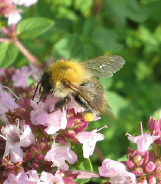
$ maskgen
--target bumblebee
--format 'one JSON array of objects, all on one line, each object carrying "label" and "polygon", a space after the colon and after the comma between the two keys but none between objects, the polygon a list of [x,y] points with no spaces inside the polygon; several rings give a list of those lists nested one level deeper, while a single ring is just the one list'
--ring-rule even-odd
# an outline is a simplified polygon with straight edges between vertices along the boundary
[{"label": "bumblebee", "polygon": [[102,86],[96,77],[112,77],[114,73],[115,73],[125,64],[125,60],[121,57],[116,55],[106,55],[102,56],[83,62],[79,63],[72,60],[59,60],[53,64],[45,70],[39,83],[41,86],[42,91],[40,93],[40,101],[45,99],[47,95],[52,94],[56,97],[60,99],[55,105],[55,110],[61,109],[63,107],[68,104],[72,96],[79,105],[83,107],[83,113],[84,119],[89,121],[94,119],[94,114],[98,114],[101,113],[110,117],[113,117],[112,109],[108,104],[106,99],[105,92]]}]

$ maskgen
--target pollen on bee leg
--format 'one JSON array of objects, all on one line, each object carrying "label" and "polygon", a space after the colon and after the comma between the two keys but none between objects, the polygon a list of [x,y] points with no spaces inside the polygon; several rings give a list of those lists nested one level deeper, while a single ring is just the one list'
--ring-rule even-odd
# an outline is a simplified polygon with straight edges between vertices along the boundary
[{"label": "pollen on bee leg", "polygon": [[85,113],[83,116],[84,120],[87,121],[93,121],[95,117],[94,116],[92,113],[88,112],[89,113]]}]

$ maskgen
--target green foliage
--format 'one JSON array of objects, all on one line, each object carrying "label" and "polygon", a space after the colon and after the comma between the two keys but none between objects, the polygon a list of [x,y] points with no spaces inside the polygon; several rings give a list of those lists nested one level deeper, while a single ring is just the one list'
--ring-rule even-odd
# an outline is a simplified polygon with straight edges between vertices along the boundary
[{"label": "green foliage", "polygon": [[17,47],[13,44],[9,42],[4,42],[0,44],[0,67],[2,68],[6,68],[12,64],[16,58],[19,51]]},{"label": "green foliage", "polygon": [[31,18],[25,19],[20,22],[17,27],[17,31],[20,38],[30,38],[30,39],[34,38],[39,35],[40,35],[50,28],[53,24],[54,22],[51,20],[46,18],[42,18],[36,17],[38,18]]},{"label": "green foliage", "polygon": [[[83,57],[83,53],[84,49],[83,48],[83,44],[80,39],[79,35],[75,34],[71,35],[67,35],[67,36],[62,38],[56,43],[54,47],[55,55],[56,58],[61,58],[59,57],[64,56],[65,59],[74,58],[78,60],[82,58]],[[77,48],[76,46],[77,43]],[[81,53],[80,51],[81,49]]]}]

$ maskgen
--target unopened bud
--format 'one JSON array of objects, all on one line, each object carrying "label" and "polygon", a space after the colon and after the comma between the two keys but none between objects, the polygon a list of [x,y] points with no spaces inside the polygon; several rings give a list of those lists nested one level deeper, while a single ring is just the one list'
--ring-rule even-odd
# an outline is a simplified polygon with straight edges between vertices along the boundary
[{"label": "unopened bud", "polygon": [[76,133],[74,132],[76,131],[70,130],[69,129],[67,133],[73,136],[75,136]]},{"label": "unopened bud", "polygon": [[156,184],[157,182],[155,177],[153,176],[155,175],[151,175],[149,178],[148,183],[151,184]]},{"label": "unopened bud", "polygon": [[155,170],[156,166],[153,162],[149,162],[145,167],[146,172],[150,173]]},{"label": "unopened bud", "polygon": [[138,165],[138,166],[142,165],[143,161],[142,157],[139,155],[138,155],[134,157],[134,163]]},{"label": "unopened bud", "polygon": [[143,169],[141,167],[137,167],[136,166],[135,171],[139,173],[143,173]]},{"label": "unopened bud", "polygon": [[127,165],[131,170],[135,165],[132,161],[128,159],[127,161]]}]

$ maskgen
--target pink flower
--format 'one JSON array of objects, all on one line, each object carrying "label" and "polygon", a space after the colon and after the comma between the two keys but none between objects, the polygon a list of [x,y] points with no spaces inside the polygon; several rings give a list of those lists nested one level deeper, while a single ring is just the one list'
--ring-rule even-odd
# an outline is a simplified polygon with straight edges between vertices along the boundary
[{"label": "pink flower", "polygon": [[99,170],[99,174],[102,176],[106,177],[110,177],[110,180],[111,184],[135,184],[136,178],[134,174],[130,172],[126,171],[126,168],[124,164],[119,162],[108,159],[106,159],[102,162],[102,166],[98,168]]},{"label": "pink flower", "polygon": [[110,159],[106,159],[102,162],[102,166],[100,167],[99,168],[99,172],[101,176],[108,177],[114,177],[120,174],[120,173],[125,171],[126,169],[125,165],[122,163],[115,161],[114,161]]},{"label": "pink flower", "polygon": [[144,155],[147,150],[149,150],[150,145],[156,140],[160,137],[158,136],[156,136],[150,135],[146,133],[143,134],[139,136],[135,136],[137,137],[129,135],[128,138],[130,141],[137,144],[137,150],[140,154]]},{"label": "pink flower", "polygon": [[1,0],[0,3],[0,15],[4,16],[4,17],[8,18],[8,25],[10,25],[17,24],[21,19],[20,11],[22,11],[17,9],[16,10],[16,5],[14,4],[20,5],[24,5],[22,6],[28,7],[36,3],[37,3],[38,0]]},{"label": "pink flower", "polygon": [[19,173],[16,177],[14,174],[10,174],[8,177],[8,179],[2,184],[23,184],[21,183],[28,184],[38,184],[40,182],[39,177],[37,171],[33,170],[31,170],[25,173],[26,172],[23,172]]},{"label": "pink flower", "polygon": [[[39,68],[41,67],[32,63],[30,63],[30,67],[31,71],[32,75],[31,73],[32,77],[36,80],[34,81],[40,81],[41,79],[42,73],[42,71],[43,73],[42,68]],[[43,66],[43,68],[44,68],[44,67]]]},{"label": "pink flower", "polygon": [[8,177],[8,179],[2,184],[23,184],[21,183],[28,184],[54,184],[52,183],[57,184],[64,184],[67,182],[64,182],[62,177],[56,172],[56,174],[54,175],[50,173],[48,173],[44,171],[41,173],[40,178],[36,170],[30,170],[27,172],[23,172],[19,173],[16,177],[14,174],[10,174]]},{"label": "pink flower", "polygon": [[119,175],[115,177],[113,177],[110,179],[110,183],[113,184],[136,184],[136,179],[134,174],[129,172],[126,172],[122,173]]},{"label": "pink flower", "polygon": [[35,140],[34,136],[31,131],[30,127],[28,125],[24,125],[20,130],[19,125],[15,126],[16,125],[9,125],[7,126],[2,128],[1,132],[6,138],[6,144],[4,156],[5,157],[9,155],[10,155],[10,158],[13,163],[21,162],[23,159],[23,152],[21,148],[22,147],[27,147],[35,142]]},{"label": "pink flower", "polygon": [[137,144],[137,150],[140,154],[144,155],[147,150],[149,150],[150,145],[161,136],[155,136],[145,133],[143,133],[143,132],[142,123],[141,125],[141,132],[142,134],[140,136],[136,136],[128,135],[128,139],[132,142]]},{"label": "pink flower", "polygon": [[62,110],[58,110],[54,112],[52,112],[54,109],[54,104],[56,103],[56,99],[51,95],[48,95],[45,101],[43,102],[38,102],[40,103],[35,102],[36,98],[35,97],[34,101],[31,101],[31,105],[33,108],[33,109],[30,114],[31,116],[31,122],[35,125],[43,125],[47,127],[45,130],[45,132],[49,134],[53,134],[57,132],[57,131],[61,129],[65,129],[67,124],[67,115],[65,110],[61,111]]},{"label": "pink flower", "polygon": [[137,144],[137,151],[142,155],[144,155],[147,150],[149,150],[150,145],[156,140],[160,137],[159,136],[155,136],[145,133],[139,136],[133,136],[129,135],[128,138],[130,141]]},{"label": "pink flower", "polygon": [[4,16],[4,17],[8,18],[8,25],[17,24],[21,18],[21,15],[20,15],[18,10],[17,10],[15,5],[13,4],[11,0],[1,0],[0,3],[0,15]]},{"label": "pink flower", "polygon": [[77,115],[77,113],[83,112],[84,108],[76,102],[74,98],[71,96],[70,97],[70,101],[67,105],[68,110],[69,109],[73,109],[74,107],[74,111]]},{"label": "pink flower", "polygon": [[68,163],[67,165],[66,161],[70,163],[70,164],[74,164],[77,160],[77,156],[71,149],[70,151],[71,146],[70,143],[62,144],[56,146],[54,142],[52,146],[52,147],[47,153],[45,157],[45,160],[48,161],[52,161],[54,165],[63,170],[68,170],[69,168]]},{"label": "pink flower", "polygon": [[[11,12],[7,15],[6,16],[8,19],[8,25],[11,25],[16,24],[21,20],[21,16],[19,12],[17,11],[19,10],[15,10]],[[19,79],[20,79],[20,78],[19,77]]]},{"label": "pink flower", "polygon": [[13,3],[18,5],[22,5],[26,7],[28,7],[38,2],[38,0],[12,0]]},{"label": "pink flower", "polygon": [[24,66],[21,68],[16,70],[15,74],[12,76],[13,84],[15,87],[20,87],[24,89],[28,87],[27,81],[30,75],[31,75],[31,71],[30,71],[28,66]]},{"label": "pink flower", "polygon": [[3,76],[5,76],[5,68],[0,68],[0,77]]},{"label": "pink flower", "polygon": [[2,16],[6,16],[15,9],[15,4],[14,6],[10,0],[1,0],[0,3],[0,15]]},{"label": "pink flower", "polygon": [[14,100],[9,93],[3,90],[2,91],[2,86],[0,86],[0,115],[5,113],[9,111],[9,110],[14,111],[14,109],[18,108],[19,107],[15,102]]},{"label": "pink flower", "polygon": [[91,132],[86,132],[88,131],[81,132],[76,135],[76,139],[77,138],[79,142],[83,144],[83,154],[84,158],[90,158],[88,157],[92,155],[95,148],[96,142],[99,141],[100,141],[104,139],[104,135],[100,133],[96,133],[99,131],[96,129]]},{"label": "pink flower", "polygon": [[40,181],[45,184],[54,184],[52,183],[57,184],[64,184],[64,182],[61,176],[62,175],[57,174],[57,173],[54,175],[50,173],[44,172],[43,171],[40,177]]}]

